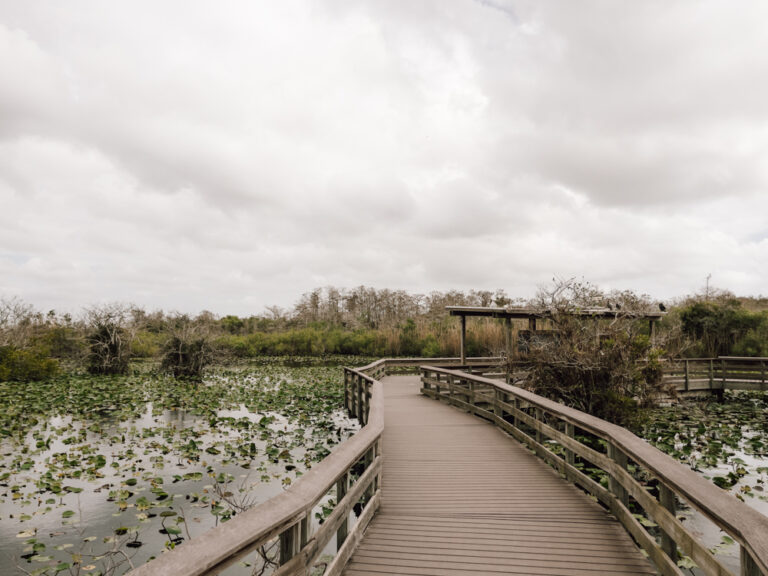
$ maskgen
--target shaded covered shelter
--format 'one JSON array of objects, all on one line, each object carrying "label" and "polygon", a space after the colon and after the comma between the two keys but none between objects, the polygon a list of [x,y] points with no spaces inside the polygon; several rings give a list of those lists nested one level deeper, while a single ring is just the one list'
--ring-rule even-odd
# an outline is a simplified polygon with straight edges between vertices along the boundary
[{"label": "shaded covered shelter", "polygon": [[[466,360],[466,318],[470,316],[503,319],[505,323],[505,328],[507,351],[511,350],[512,345],[511,338],[512,331],[511,320],[516,319],[527,320],[529,330],[534,333],[537,329],[537,319],[545,319],[552,316],[552,310],[543,310],[526,307],[496,307],[446,306],[450,316],[459,316],[461,323],[461,359],[462,365]],[[664,311],[636,313],[608,308],[585,308],[583,309],[575,309],[572,314],[584,317],[598,319],[602,318],[611,319],[620,317],[648,319],[651,338],[654,333],[654,324],[665,315]]]}]

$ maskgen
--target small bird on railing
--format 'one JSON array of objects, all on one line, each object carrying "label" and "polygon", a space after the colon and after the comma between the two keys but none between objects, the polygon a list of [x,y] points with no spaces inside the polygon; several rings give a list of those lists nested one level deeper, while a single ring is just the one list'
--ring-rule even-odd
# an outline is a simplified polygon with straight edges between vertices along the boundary
[{"label": "small bird on railing", "polygon": [[658,307],[661,312],[666,312],[667,308],[666,307],[663,303],[659,303]]}]

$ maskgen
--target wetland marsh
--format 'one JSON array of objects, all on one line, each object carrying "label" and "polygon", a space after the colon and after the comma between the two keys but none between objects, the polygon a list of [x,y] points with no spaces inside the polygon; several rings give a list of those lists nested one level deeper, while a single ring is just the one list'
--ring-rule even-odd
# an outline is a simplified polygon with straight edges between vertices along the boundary
[{"label": "wetland marsh", "polygon": [[184,381],[153,373],[108,377],[62,376],[46,382],[0,384],[0,574],[120,574],[180,544],[285,489],[359,427],[357,421],[348,419],[343,411],[342,378],[338,366],[312,365],[296,366],[275,360],[256,365],[209,371],[201,383]]}]

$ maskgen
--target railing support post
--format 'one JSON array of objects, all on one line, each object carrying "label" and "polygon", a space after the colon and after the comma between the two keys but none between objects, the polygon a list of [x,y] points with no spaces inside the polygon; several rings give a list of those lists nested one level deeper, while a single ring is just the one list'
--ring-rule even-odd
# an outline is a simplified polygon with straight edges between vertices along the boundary
[{"label": "railing support post", "polygon": [[[573,451],[569,449],[565,449],[565,459],[567,464],[574,466],[575,464],[575,455]],[[565,425],[565,432],[568,437],[574,438],[575,434],[575,428],[573,424],[566,422]]]},{"label": "railing support post", "polygon": [[[613,475],[609,475],[609,488],[611,492],[624,506],[628,506],[628,495],[626,490]],[[626,454],[615,446],[612,442],[608,442],[608,455],[617,465],[626,470],[627,468],[628,460]]]},{"label": "railing support post", "polygon": [[[659,500],[662,506],[674,516],[676,513],[676,506],[675,495],[673,491],[669,489],[666,485],[659,483],[658,486],[659,496]],[[677,562],[677,544],[666,531],[661,530],[661,548],[673,561]]]},{"label": "railing support post", "polygon": [[512,404],[516,412],[514,413],[513,414],[513,426],[518,429],[519,429],[519,419],[517,413],[520,409],[520,403],[519,399],[517,397],[513,398]]},{"label": "railing support post", "polygon": [[280,564],[283,565],[287,563],[299,550],[299,543],[300,539],[299,532],[299,523],[296,523],[288,528],[279,535],[280,557]]},{"label": "railing support post", "polygon": [[356,416],[362,423],[363,413],[363,378],[356,375],[356,394],[357,398],[356,403]]},{"label": "railing support post", "polygon": [[351,418],[350,393],[350,373],[345,367],[344,372],[344,406],[348,414]]},{"label": "railing support post", "polygon": [[[347,470],[337,482],[336,487],[336,496],[337,504],[338,506],[346,494],[348,490],[349,477],[349,473]],[[347,516],[343,521],[337,530],[336,538],[337,544],[337,551],[340,549],[347,537],[348,533],[348,518],[349,514],[347,512]]]},{"label": "railing support post", "polygon": [[498,389],[494,389],[494,401],[493,408],[495,416],[500,420],[503,416],[503,412],[501,404],[503,401],[503,392]]},{"label": "railing support post", "polygon": [[[373,489],[373,495],[380,489],[381,483],[381,467],[374,480]],[[381,441],[380,439],[375,442],[375,456],[381,457],[382,453],[381,448]]]},{"label": "railing support post", "polygon": [[689,361],[686,359],[684,362],[684,375],[685,379],[684,390],[688,392],[690,384],[689,381]]},{"label": "railing support post", "polygon": [[[543,411],[539,408],[534,408],[534,417],[537,422],[543,423],[543,417],[544,419]],[[535,441],[541,445],[543,437],[539,428],[536,428],[535,433]]]},{"label": "railing support post", "polygon": [[[372,465],[376,457],[376,451],[377,445],[375,442],[367,452],[366,452],[364,461],[366,470]],[[375,479],[373,479],[370,484],[366,489],[364,493],[367,501],[373,496],[374,492],[374,487]]]},{"label": "railing support post", "polygon": [[726,387],[726,374],[727,376],[725,360],[722,358],[720,359],[721,371],[721,384],[720,388],[716,391],[716,395],[718,399],[718,401],[722,401],[724,396],[724,392]]},{"label": "railing support post", "polygon": [[740,576],[763,576],[758,566],[743,546],[740,546]]}]

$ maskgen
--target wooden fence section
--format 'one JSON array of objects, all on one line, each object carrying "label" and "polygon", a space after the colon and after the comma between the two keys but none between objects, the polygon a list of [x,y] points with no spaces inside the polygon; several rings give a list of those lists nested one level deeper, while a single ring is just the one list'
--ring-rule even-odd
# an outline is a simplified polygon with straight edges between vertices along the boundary
[{"label": "wooden fence section", "polygon": [[[336,536],[337,554],[325,573],[329,575],[339,574],[379,504],[382,461],[380,454],[380,439],[383,428],[382,385],[362,371],[345,368],[345,382],[348,388],[355,391],[355,400],[351,405],[352,413],[366,423],[362,429],[299,479],[285,492],[241,514],[168,553],[130,572],[130,576],[168,575],[181,576],[199,576],[217,573],[252,551],[279,538],[279,568],[272,574],[281,575],[308,573],[327,544]],[[311,533],[313,511],[330,492],[336,495],[337,505],[315,534]],[[349,530],[352,508],[357,505],[365,505],[353,528]]]},{"label": "wooden fence section", "polygon": [[386,427],[381,439],[384,458],[381,507],[348,564],[343,576],[426,575],[471,576],[479,574],[590,576],[597,574],[608,576],[650,575],[656,573],[618,522],[584,493],[559,477],[557,473],[505,433],[486,422],[420,395],[420,377],[399,375],[382,379]]},{"label": "wooden fence section", "polygon": [[[741,576],[768,575],[768,518],[728,494],[625,429],[502,382],[453,370],[426,366],[422,370],[423,394],[443,400],[490,421],[530,447],[564,476],[593,495],[615,515],[664,575],[682,574],[676,564],[678,549],[693,560],[707,575],[731,574],[685,527],[675,516],[676,497],[696,508],[741,545]],[[630,509],[638,507],[659,526],[660,542],[642,526]],[[581,471],[584,467],[598,468],[608,475],[610,487],[606,488]],[[636,474],[646,474],[651,481],[641,484],[636,478]],[[549,449],[555,442],[562,448],[562,457]],[[656,495],[648,489],[654,482]]]},{"label": "wooden fence section", "polygon": [[674,385],[678,391],[698,391],[732,389],[758,391],[768,391],[768,380],[767,376],[768,358],[756,357],[719,357],[717,358],[681,359],[668,361],[664,367],[664,381]]}]

